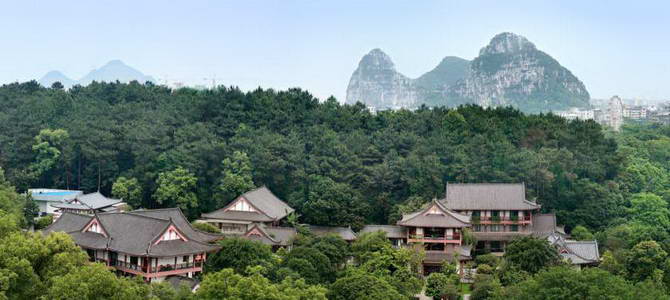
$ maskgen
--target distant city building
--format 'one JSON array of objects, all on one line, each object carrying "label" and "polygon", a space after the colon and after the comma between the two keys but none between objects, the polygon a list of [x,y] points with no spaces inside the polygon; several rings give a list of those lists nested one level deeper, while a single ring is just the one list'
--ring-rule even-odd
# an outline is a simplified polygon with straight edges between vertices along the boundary
[{"label": "distant city building", "polygon": [[647,118],[648,110],[648,108],[643,106],[624,106],[623,113],[623,117],[626,119],[638,120],[642,120]]},{"label": "distant city building", "polygon": [[47,189],[41,188],[37,188],[33,189],[29,189],[28,192],[36,203],[38,207],[40,215],[53,214],[57,209],[50,204],[65,203],[74,200],[78,195],[83,195],[83,191],[75,190]]},{"label": "distant city building", "polygon": [[615,131],[619,131],[623,123],[624,106],[622,101],[620,97],[615,96],[610,99],[608,106],[608,117],[609,117],[607,122],[610,127]]},{"label": "distant city building", "polygon": [[557,112],[557,116],[558,115],[569,120],[587,120],[594,119],[595,112],[596,111],[591,109],[587,110],[582,110],[578,108],[571,108],[570,110]]}]

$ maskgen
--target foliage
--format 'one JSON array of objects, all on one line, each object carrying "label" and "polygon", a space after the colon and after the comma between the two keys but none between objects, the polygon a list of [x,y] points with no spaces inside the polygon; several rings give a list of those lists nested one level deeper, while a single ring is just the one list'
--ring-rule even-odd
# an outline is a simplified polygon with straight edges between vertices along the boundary
[{"label": "foliage", "polygon": [[442,273],[435,272],[428,275],[426,279],[426,283],[425,294],[431,297],[440,297],[444,296],[452,298],[458,296],[459,292],[459,278],[456,274],[455,278]]},{"label": "foliage", "polygon": [[206,232],[213,233],[220,233],[221,231],[215,226],[209,223],[205,222],[195,222],[191,224],[195,229]]},{"label": "foliage", "polygon": [[480,255],[477,255],[474,260],[477,265],[484,264],[488,265],[495,268],[498,264],[500,260],[500,258],[499,257],[492,254],[484,254]]},{"label": "foliage", "polygon": [[48,216],[41,217],[36,220],[34,226],[35,224],[35,230],[40,230],[45,228],[53,223],[53,216],[51,215],[46,215]]},{"label": "foliage", "polygon": [[254,184],[252,176],[252,169],[250,160],[246,153],[238,151],[235,151],[231,158],[224,159],[222,163],[222,174],[218,188],[219,196],[218,203],[219,207],[223,207],[238,196],[254,188]]},{"label": "foliage", "polygon": [[[630,185],[618,185],[616,181],[625,177],[641,183],[654,176],[618,176],[628,165],[614,138],[606,137],[599,125],[591,121],[567,121],[554,115],[525,115],[512,108],[484,108],[472,105],[451,109],[441,107],[371,113],[362,104],[342,105],[334,99],[320,101],[304,90],[296,89],[281,91],[259,89],[245,93],[232,86],[200,91],[187,88],[174,90],[159,85],[132,83],[94,83],[69,89],[43,88],[34,82],[8,84],[0,88],[0,161],[11,183],[22,191],[32,186],[73,188],[110,194],[118,177],[136,178],[142,190],[142,207],[153,208],[175,205],[172,199],[155,198],[155,193],[163,183],[159,175],[181,167],[197,177],[193,191],[197,205],[183,204],[191,217],[220,208],[226,197],[220,197],[222,178],[230,175],[240,180],[223,180],[232,186],[239,182],[268,186],[279,198],[289,201],[307,223],[327,225],[351,225],[356,228],[366,223],[387,224],[396,221],[403,205],[413,208],[430,199],[443,197],[445,182],[525,182],[529,199],[537,198],[544,210],[556,212],[560,222],[569,229],[580,224],[599,231],[622,215],[625,202],[622,194]],[[655,166],[666,170],[663,128],[653,132],[656,139],[642,142],[645,158]],[[56,138],[44,133],[37,144],[35,139],[44,129],[67,132],[67,138]],[[32,171],[37,169],[47,172],[38,178]],[[657,189],[660,184],[655,183],[642,189]],[[662,191],[648,191],[661,196]],[[240,158],[244,152],[248,160]]]},{"label": "foliage", "polygon": [[370,232],[359,235],[357,239],[353,243],[351,247],[352,253],[354,257],[360,263],[364,263],[371,257],[369,257],[372,253],[377,252],[385,248],[390,245],[390,241],[386,237],[386,233],[382,231],[375,232]]},{"label": "foliage", "polygon": [[531,278],[514,285],[498,293],[499,298],[524,299],[613,299],[670,299],[657,287],[645,290],[644,285],[633,285],[622,278],[596,268],[589,268],[582,271],[563,266],[550,268],[540,272]]},{"label": "foliage", "polygon": [[180,167],[171,171],[160,173],[157,182],[158,186],[154,195],[156,202],[168,207],[180,207],[189,216],[194,216],[196,211],[195,210],[198,206],[198,201],[196,191],[196,187],[197,179],[194,174]]},{"label": "foliage", "polygon": [[284,259],[282,266],[286,267],[296,272],[310,284],[333,282],[335,275],[335,269],[329,258],[320,251],[315,248],[307,247],[296,247],[289,252]]},{"label": "foliage", "polygon": [[492,299],[495,295],[502,293],[502,288],[501,284],[498,279],[490,275],[478,274],[475,278],[471,295],[471,299],[476,300]]},{"label": "foliage", "polygon": [[136,178],[127,178],[122,176],[117,179],[112,186],[112,196],[118,199],[122,199],[129,205],[134,209],[142,207],[143,195],[143,191],[141,186],[139,182]]},{"label": "foliage", "polygon": [[634,246],[630,252],[626,263],[626,267],[629,278],[635,281],[643,281],[647,279],[653,279],[657,270],[662,269],[667,256],[667,252],[663,250],[657,242],[653,241],[644,241]]},{"label": "foliage", "polygon": [[47,290],[47,297],[50,299],[111,299],[146,299],[149,292],[148,287],[142,284],[123,277],[118,277],[104,266],[100,264],[93,264],[72,270],[67,274],[61,277],[54,279],[53,285]]},{"label": "foliage", "polygon": [[570,234],[572,239],[573,239],[581,241],[593,240],[594,238],[593,234],[585,227],[580,225],[574,227],[571,232]]},{"label": "foliage", "polygon": [[262,266],[269,267],[273,264],[272,257],[272,253],[270,247],[259,242],[249,240],[241,238],[228,238],[219,242],[221,249],[216,253],[209,256],[205,267],[207,272],[216,272],[223,269],[229,268],[240,274],[244,274],[249,266]]},{"label": "foliage", "polygon": [[546,240],[529,237],[524,237],[511,241],[505,250],[504,258],[510,263],[516,266],[521,270],[531,273],[536,273],[542,269],[559,263],[560,259],[556,249],[549,244]]},{"label": "foliage", "polygon": [[223,270],[205,275],[200,287],[196,294],[197,299],[226,300],[254,300],[258,299],[275,300],[326,300],[326,289],[322,287],[309,285],[303,280],[286,279],[279,283],[272,283],[260,274],[260,270],[256,269],[248,276],[243,276],[236,273],[231,269],[223,269]]},{"label": "foliage", "polygon": [[352,269],[344,275],[336,280],[330,287],[328,294],[328,299],[333,300],[404,300],[409,298],[400,294],[394,287],[384,280],[380,278],[359,270]]}]

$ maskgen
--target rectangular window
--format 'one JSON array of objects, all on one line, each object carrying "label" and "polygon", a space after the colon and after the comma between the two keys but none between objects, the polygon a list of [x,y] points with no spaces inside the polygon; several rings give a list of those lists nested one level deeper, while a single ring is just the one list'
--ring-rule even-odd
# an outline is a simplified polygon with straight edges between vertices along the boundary
[{"label": "rectangular window", "polygon": [[490,231],[493,232],[499,232],[500,230],[500,225],[491,225],[490,227]]},{"label": "rectangular window", "polygon": [[130,258],[130,264],[133,265],[137,265],[138,263],[138,257],[132,256]]},{"label": "rectangular window", "polygon": [[475,232],[481,232],[482,230],[482,225],[474,225],[473,230]]},{"label": "rectangular window", "polygon": [[510,227],[510,231],[513,232],[518,232],[519,230],[519,226],[517,225],[511,225]]},{"label": "rectangular window", "polygon": [[189,256],[183,256],[183,260],[181,261],[185,262],[188,262],[189,258]]},{"label": "rectangular window", "polygon": [[473,211],[472,214],[472,216],[476,216],[479,217],[480,215],[480,211]]},{"label": "rectangular window", "polygon": [[492,211],[491,212],[491,216],[499,216],[500,212],[501,211],[494,210]]}]

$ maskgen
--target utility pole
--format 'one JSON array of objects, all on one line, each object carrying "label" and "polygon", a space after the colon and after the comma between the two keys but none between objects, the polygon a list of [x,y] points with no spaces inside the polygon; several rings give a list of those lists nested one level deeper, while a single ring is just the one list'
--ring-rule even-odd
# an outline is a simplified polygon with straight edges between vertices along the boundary
[{"label": "utility pole", "polygon": [[216,75],[214,75],[210,78],[204,78],[205,81],[211,80],[211,89],[215,89],[217,85],[216,86],[216,82],[217,78]]}]

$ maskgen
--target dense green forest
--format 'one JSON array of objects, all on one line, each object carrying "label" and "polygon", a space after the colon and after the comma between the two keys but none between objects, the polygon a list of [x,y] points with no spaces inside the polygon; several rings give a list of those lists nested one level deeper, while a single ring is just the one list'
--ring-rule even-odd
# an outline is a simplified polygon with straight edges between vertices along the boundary
[{"label": "dense green forest", "polygon": [[250,92],[221,87],[214,90],[170,89],[149,84],[96,83],[67,90],[41,87],[35,82],[0,86],[0,299],[66,299],[75,295],[83,299],[338,299],[407,299],[424,288],[432,295],[458,295],[461,289],[450,266],[424,279],[415,275],[420,253],[391,247],[382,234],[367,234],[350,246],[336,237],[313,237],[303,228],[293,250],[273,253],[265,245],[231,238],[220,242],[224,250],[209,258],[201,289],[195,294],[174,290],[163,284],[141,285],[135,280],[115,277],[99,265],[91,264],[66,235],[55,234],[44,236],[20,231],[32,223],[33,204],[19,193],[30,187],[83,189],[124,198],[132,207],[182,207],[191,218],[224,205],[251,187],[265,185],[296,208],[300,223],[360,226],[367,223],[393,223],[402,214],[444,195],[445,182],[524,182],[532,199],[537,199],[545,212],[554,212],[576,239],[598,239],[603,260],[599,267],[578,271],[565,266],[547,242],[530,238],[513,241],[503,258],[481,255],[474,262],[479,271],[471,292],[474,299],[665,299],[670,288],[670,127],[651,124],[626,125],[620,133],[609,132],[593,121],[569,121],[553,115],[526,115],[512,108],[484,108],[472,106],[393,111],[371,114],[361,105],[341,105],[333,98],[321,102],[303,90],[274,91],[260,89]]},{"label": "dense green forest", "polygon": [[[0,164],[9,180],[21,191],[31,187],[67,188],[121,195],[134,206],[150,208],[179,205],[192,217],[219,208],[249,187],[265,185],[297,209],[304,222],[323,225],[352,225],[357,228],[366,223],[386,223],[395,221],[402,204],[426,202],[443,196],[446,182],[525,182],[530,197],[540,202],[544,210],[558,213],[560,221],[570,227],[583,225],[599,230],[623,213],[628,191],[620,184],[625,158],[618,150],[615,140],[604,135],[600,126],[593,122],[569,122],[554,115],[525,115],[511,108],[484,109],[476,106],[467,106],[452,110],[441,108],[381,112],[373,116],[361,105],[341,105],[333,98],[320,102],[306,91],[295,89],[286,91],[258,90],[246,93],[234,88],[221,88],[213,90],[171,89],[162,86],[112,83],[97,83],[68,90],[41,87],[35,82],[6,85],[0,88]],[[165,196],[175,185],[180,187],[180,197]],[[118,189],[112,193],[115,181]]]}]

